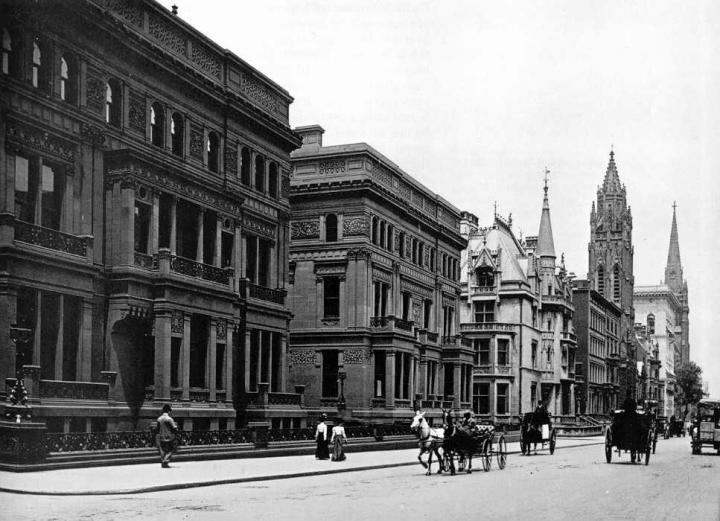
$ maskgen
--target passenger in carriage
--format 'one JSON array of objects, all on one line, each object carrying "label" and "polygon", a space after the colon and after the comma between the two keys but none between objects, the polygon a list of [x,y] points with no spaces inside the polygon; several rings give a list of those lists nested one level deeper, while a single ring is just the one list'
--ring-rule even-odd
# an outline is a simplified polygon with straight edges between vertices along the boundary
[{"label": "passenger in carriage", "polygon": [[461,424],[461,428],[465,430],[469,434],[473,434],[477,430],[477,426],[476,421],[473,416],[472,412],[466,410]]},{"label": "passenger in carriage", "polygon": [[532,425],[536,428],[544,424],[549,424],[550,422],[549,415],[545,406],[543,402],[539,401],[537,406],[533,414]]}]

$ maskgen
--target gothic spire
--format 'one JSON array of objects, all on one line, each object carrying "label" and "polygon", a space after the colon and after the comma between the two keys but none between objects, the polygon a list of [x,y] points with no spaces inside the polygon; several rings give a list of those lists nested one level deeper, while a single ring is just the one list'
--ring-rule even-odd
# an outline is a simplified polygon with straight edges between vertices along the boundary
[{"label": "gothic spire", "polygon": [[683,283],[682,272],[682,266],[680,256],[678,233],[677,227],[676,212],[677,203],[673,202],[673,214],[667,262],[665,270],[665,284],[669,286],[674,292],[681,292]]},{"label": "gothic spire", "polygon": [[611,146],[609,163],[608,164],[603,184],[603,192],[608,193],[613,193],[620,192],[622,188],[614,158],[614,151]]},{"label": "gothic spire", "polygon": [[536,256],[541,257],[550,257],[555,258],[554,242],[550,217],[550,213],[548,197],[548,192],[547,175],[549,171],[546,167],[545,174],[544,195],[542,211],[536,251]]}]

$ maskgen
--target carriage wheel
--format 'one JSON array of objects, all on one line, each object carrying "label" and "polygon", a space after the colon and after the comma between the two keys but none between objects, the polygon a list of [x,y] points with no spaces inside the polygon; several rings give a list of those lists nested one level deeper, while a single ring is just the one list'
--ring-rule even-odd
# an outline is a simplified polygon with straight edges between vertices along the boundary
[{"label": "carriage wheel", "polygon": [[490,470],[491,465],[490,442],[490,438],[483,441],[481,457],[484,471],[487,472]]},{"label": "carriage wheel", "polygon": [[497,461],[498,466],[501,470],[505,468],[506,464],[507,456],[507,446],[506,441],[503,434],[501,435],[498,441],[498,446],[496,455]]},{"label": "carriage wheel", "polygon": [[549,443],[549,450],[551,455],[554,454],[556,443],[556,434],[554,429],[553,428],[551,435]]},{"label": "carriage wheel", "polygon": [[606,461],[607,463],[611,463],[612,457],[612,441],[610,432],[609,430],[606,434],[605,445],[605,449]]}]

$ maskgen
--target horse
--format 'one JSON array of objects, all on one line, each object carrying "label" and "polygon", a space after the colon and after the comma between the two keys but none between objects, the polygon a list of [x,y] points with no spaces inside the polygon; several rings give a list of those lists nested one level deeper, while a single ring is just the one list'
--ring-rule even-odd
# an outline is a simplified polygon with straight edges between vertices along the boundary
[{"label": "horse", "polygon": [[478,445],[481,441],[466,430],[456,426],[448,411],[443,410],[443,421],[445,429],[445,438],[443,444],[443,450],[446,461],[446,467],[449,467],[450,475],[455,475],[456,471],[454,463],[454,455],[458,454],[459,468],[460,471],[465,470],[466,473],[472,473],[472,456],[478,449]]},{"label": "horse", "polygon": [[[417,411],[413,419],[410,428],[419,433],[419,439],[418,443],[420,450],[417,458],[421,465],[427,469],[426,475],[431,475],[432,454],[435,453],[439,466],[437,473],[440,474],[443,470],[443,460],[440,455],[439,449],[444,443],[444,428],[431,428],[424,416],[424,412]],[[422,455],[428,452],[428,458],[427,463],[422,460]]]}]

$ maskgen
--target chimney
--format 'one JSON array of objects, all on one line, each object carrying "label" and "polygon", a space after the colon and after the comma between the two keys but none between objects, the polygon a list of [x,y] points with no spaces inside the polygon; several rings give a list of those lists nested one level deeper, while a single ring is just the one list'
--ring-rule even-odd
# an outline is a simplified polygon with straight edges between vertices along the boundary
[{"label": "chimney", "polygon": [[309,125],[297,127],[293,130],[298,134],[299,134],[302,140],[302,148],[308,147],[309,148],[313,147],[319,149],[322,145],[322,136],[325,130],[319,125]]}]

